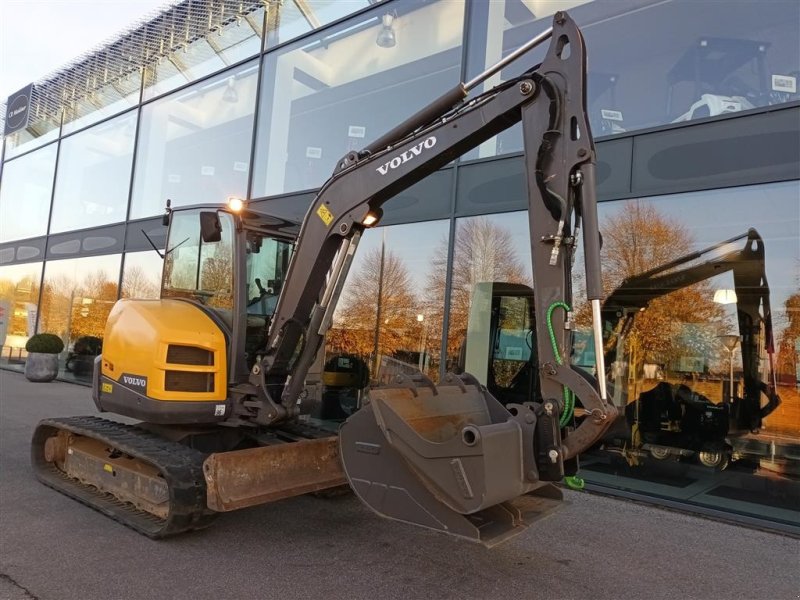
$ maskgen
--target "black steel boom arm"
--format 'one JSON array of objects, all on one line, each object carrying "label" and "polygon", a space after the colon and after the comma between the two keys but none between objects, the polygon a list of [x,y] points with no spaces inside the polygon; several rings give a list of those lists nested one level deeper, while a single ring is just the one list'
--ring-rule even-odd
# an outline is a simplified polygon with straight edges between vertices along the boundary
[{"label": "black steel boom arm", "polygon": [[[600,395],[556,356],[544,327],[546,308],[554,302],[571,302],[571,265],[578,229],[583,220],[588,296],[597,306],[597,335],[600,335],[599,302],[601,295],[599,245],[594,187],[594,148],[585,108],[586,66],[583,39],[576,25],[564,12],[555,14],[553,28],[525,46],[524,50],[553,35],[547,57],[541,65],[468,101],[462,101],[468,90],[481,81],[477,78],[452,90],[361,152],[351,152],[340,161],[332,177],[325,183],[305,217],[269,333],[266,354],[251,376],[251,382],[262,387],[270,404],[259,420],[270,422],[291,415],[304,386],[304,379],[322,343],[362,231],[380,218],[383,203],[481,143],[518,122],[523,122],[536,302],[539,354],[543,363],[542,392],[545,397],[560,397],[563,384],[578,392],[585,407],[595,410],[593,424],[584,428],[581,445],[599,435],[614,409],[605,403],[604,365],[598,365]],[[553,319],[562,355],[567,357],[570,340],[561,316]],[[522,53],[518,51],[500,62],[505,64]],[[485,73],[497,72],[497,64]]]}]

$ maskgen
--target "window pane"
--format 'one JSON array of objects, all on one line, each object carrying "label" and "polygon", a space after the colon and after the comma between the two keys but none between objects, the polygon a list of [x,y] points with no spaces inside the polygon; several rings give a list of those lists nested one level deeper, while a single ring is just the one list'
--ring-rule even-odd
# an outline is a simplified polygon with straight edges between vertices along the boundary
[{"label": "window pane", "polygon": [[[796,181],[599,204],[600,227],[604,237],[602,260],[605,294],[614,298],[612,315],[627,312],[634,317],[625,337],[609,337],[605,347],[610,396],[622,415],[602,441],[581,457],[581,476],[592,483],[797,525],[800,521],[797,504],[800,442],[800,351],[800,287],[800,184]],[[526,373],[521,365],[534,341],[522,344],[527,315],[522,303],[530,291],[508,282],[530,283],[527,217],[521,212],[457,220],[448,342],[448,369],[466,368],[502,400],[518,401],[518,391],[535,389],[536,372]],[[574,270],[572,363],[594,374],[595,352],[590,332],[591,312],[586,298],[581,250],[577,252]],[[663,271],[660,284],[645,284],[627,279],[685,256],[692,259]],[[769,393],[772,364],[780,403],[776,407]],[[763,240],[763,258],[758,243],[747,241],[748,228],[754,228]],[[771,355],[766,317],[770,306],[775,350]],[[497,324],[496,336],[490,333],[490,318]],[[713,247],[698,258],[689,255]]]},{"label": "window pane", "polygon": [[[508,213],[458,219],[456,226],[447,351],[447,371],[459,371],[462,367],[457,363],[464,358],[463,346],[467,343],[467,330],[475,327],[470,321],[473,301],[479,297],[485,304],[486,312],[490,310],[492,283],[497,282],[531,285],[531,260],[527,212]],[[480,365],[480,370],[474,367],[469,371],[486,386],[489,364],[485,362]],[[518,316],[517,321],[523,318]]]},{"label": "window pane", "polygon": [[258,239],[257,243],[247,240],[247,256],[245,270],[245,284],[247,303],[247,314],[262,316],[271,319],[277,306],[278,297],[285,281],[294,244],[274,239],[265,237]]},{"label": "window pane", "polygon": [[227,324],[232,326],[233,290],[233,217],[228,213],[217,212],[221,228],[220,240],[213,242],[205,242],[201,237],[201,214],[209,214],[193,211],[177,211],[172,218],[164,267],[163,296],[190,299],[215,309]]},{"label": "window pane", "polygon": [[93,83],[93,89],[89,90],[84,94],[64,103],[64,123],[62,129],[62,136],[73,132],[137,105],[139,101],[141,85],[141,72],[137,70],[130,72],[123,76],[114,78],[113,83],[103,84],[97,84],[103,70],[95,65],[82,65],[81,69],[85,69],[85,74],[75,74],[76,78],[84,78]]},{"label": "window pane", "polygon": [[267,38],[267,46],[273,46],[287,41],[339,19],[368,6],[374,3],[369,0],[289,0],[279,4],[275,4],[270,8],[276,13],[270,20],[270,27]]},{"label": "window pane", "polygon": [[141,252],[125,253],[122,281],[121,298],[155,299],[159,298],[163,260],[154,250]]},{"label": "window pane", "polygon": [[[261,32],[263,25],[264,7],[255,8],[237,3],[236,7],[219,4],[211,5],[212,12],[206,21],[214,27],[214,31],[203,31],[197,39],[184,45],[180,43],[180,48],[169,54],[161,57],[147,66],[143,99],[147,100],[168,92],[187,83],[218,71],[258,53],[261,47]],[[234,11],[247,8],[244,13],[234,16]]]},{"label": "window pane", "polygon": [[33,237],[46,234],[49,215],[54,170],[57,151],[57,143],[14,160],[4,163],[0,188],[0,242],[4,242]]},{"label": "window pane", "polygon": [[360,244],[335,313],[332,327],[327,336],[323,381],[325,385],[319,417],[324,418],[344,418],[355,409],[370,378],[386,382],[395,374],[422,370],[434,380],[438,379],[441,351],[442,323],[449,221],[435,221],[367,230]]},{"label": "window pane", "polygon": [[118,281],[121,255],[108,255],[46,262],[38,331],[56,334],[65,341],[65,348],[60,358],[62,376],[72,377],[85,381],[90,381],[92,359],[100,352],[106,321],[117,298]]},{"label": "window pane", "polygon": [[[601,227],[604,234],[603,261],[606,294],[610,294],[628,277],[742,234],[753,227],[763,239],[766,287],[760,288],[760,256],[739,253],[750,244],[741,238],[668,272],[663,286],[639,286],[647,291],[625,292],[632,303],[653,296],[643,312],[633,305],[631,326],[624,337],[612,339],[606,349],[615,348],[615,355],[608,366],[613,400],[624,414],[599,447],[583,457],[583,477],[593,482],[784,522],[800,523],[797,504],[786,500],[800,493],[798,482],[800,438],[800,396],[798,392],[798,267],[800,260],[800,184],[792,182],[601,204]],[[578,351],[572,359],[591,370],[594,350],[588,334],[589,310],[584,301],[575,303],[576,342],[591,347],[589,360],[582,361]],[[770,384],[773,364],[781,403],[774,409],[760,383]],[[770,357],[766,323],[765,294],[772,313],[774,352]],[[691,276],[707,261],[718,260],[717,268],[707,268],[699,281]],[[689,275],[678,276],[679,269],[689,269]]]},{"label": "window pane", "polygon": [[254,62],[203,82],[195,86],[149,104],[142,109],[130,218],[148,217],[163,212],[166,199],[171,199],[174,206],[202,203],[222,203],[229,195],[242,196],[246,195],[258,65]]},{"label": "window pane", "polygon": [[24,347],[30,335],[33,335],[38,307],[42,262],[0,267],[0,364],[23,367],[22,359],[25,355]]},{"label": "window pane", "polygon": [[[265,56],[254,179],[253,196],[259,197],[319,187],[331,174],[337,160],[349,151],[363,147],[420,109],[459,81],[464,4],[456,2],[397,2],[390,5],[392,11],[376,10],[332,30]],[[389,25],[383,25],[382,17],[387,14]]]},{"label": "window pane", "polygon": [[57,172],[52,217],[51,233],[60,232],[96,226],[125,220],[126,214],[134,144],[136,115],[134,111],[62,140]]},{"label": "window pane", "polygon": [[[797,49],[800,45],[800,5],[796,2],[768,2],[745,0],[732,5],[722,2],[686,2],[679,0],[634,0],[627,2],[572,0],[560,3],[503,0],[474,3],[468,69],[471,78],[550,25],[554,10],[567,10],[582,28],[586,41],[589,68],[588,107],[593,134],[598,137],[680,121],[726,114],[754,108],[772,106],[800,99],[797,83],[800,71]],[[522,150],[521,131],[519,126],[486,143],[469,157],[487,156]],[[544,48],[539,48],[489,80],[490,86],[520,74],[544,58]]]}]

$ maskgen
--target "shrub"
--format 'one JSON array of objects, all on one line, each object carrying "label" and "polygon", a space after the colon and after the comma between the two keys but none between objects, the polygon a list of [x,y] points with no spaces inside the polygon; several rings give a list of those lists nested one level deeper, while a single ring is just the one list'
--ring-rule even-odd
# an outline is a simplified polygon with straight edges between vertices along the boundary
[{"label": "shrub", "polygon": [[60,353],[64,347],[63,341],[56,335],[48,333],[42,333],[31,336],[27,342],[25,348],[27,352],[56,354]]},{"label": "shrub", "polygon": [[78,355],[95,356],[99,355],[102,350],[102,339],[95,336],[83,336],[78,338],[75,342],[73,349],[74,354]]}]

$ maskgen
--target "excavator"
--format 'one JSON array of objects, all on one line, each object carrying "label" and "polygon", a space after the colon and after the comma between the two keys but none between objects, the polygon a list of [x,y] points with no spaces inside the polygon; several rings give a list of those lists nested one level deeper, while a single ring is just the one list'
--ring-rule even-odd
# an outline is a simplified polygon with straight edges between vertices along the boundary
[{"label": "excavator", "polygon": [[[627,278],[605,298],[601,312],[606,336],[605,359],[622,366],[614,370],[612,404],[624,410],[629,431],[623,454],[633,466],[638,464],[641,457],[648,454],[658,460],[673,458],[694,458],[705,467],[722,470],[733,460],[758,457],[758,453],[748,448],[754,441],[749,434],[758,432],[766,418],[780,405],[774,357],[774,341],[769,289],[765,266],[765,243],[757,230],[751,228],[747,232],[675,259],[665,264]],[[675,385],[663,380],[629,400],[627,381],[631,363],[627,341],[637,314],[646,310],[653,300],[724,274],[732,275],[737,318],[738,334],[719,336],[723,342],[730,340],[741,347],[743,387],[739,394],[733,384],[732,369],[727,392],[722,394],[721,402],[715,403],[692,388],[690,379]]]},{"label": "excavator", "polygon": [[[602,305],[605,363],[614,365],[609,378],[610,402],[626,415],[608,429],[603,440],[605,450],[622,456],[635,467],[648,455],[655,459],[695,459],[705,467],[721,470],[734,460],[774,457],[775,449],[764,448],[752,435],[762,427],[763,422],[780,404],[776,377],[770,295],[765,266],[765,242],[753,227],[746,232],[685,255],[625,279],[607,295]],[[691,380],[675,384],[662,380],[631,398],[628,382],[632,363],[628,341],[636,319],[655,299],[726,274],[732,277],[739,335],[721,336],[733,339],[741,347],[743,388],[739,394],[731,386],[716,404],[693,388]],[[475,287],[466,338],[456,370],[472,373],[501,403],[518,402],[537,386],[536,351],[531,341],[536,332],[533,289],[524,284],[503,282],[480,282]],[[584,361],[573,351],[572,361],[580,366]],[[578,420],[583,410],[576,405]]]},{"label": "excavator", "polygon": [[[563,504],[558,482],[575,469],[579,453],[599,439],[618,414],[607,398],[603,357],[599,354],[593,379],[569,365],[572,266],[582,228],[588,298],[591,302],[596,346],[602,346],[600,248],[595,191],[595,151],[586,111],[586,58],[582,34],[566,12],[557,12],[551,27],[471,80],[458,85],[372,143],[341,158],[299,225],[264,213],[234,197],[225,205],[166,208],[168,230],[160,300],[119,300],[108,318],[102,352],[95,362],[92,397],[98,409],[140,421],[135,426],[97,417],[50,418],[38,423],[32,438],[32,464],[39,481],[154,539],[207,527],[219,513],[348,484],[360,500],[379,515],[491,546],[509,539]],[[520,121],[523,129],[533,268],[538,380],[528,397],[502,404],[469,373],[443,375],[437,385],[423,374],[400,374],[368,390],[366,402],[340,425],[308,419],[309,375],[320,354],[349,268],[364,231],[380,222],[383,203],[464,153]],[[469,93],[532,48],[550,40],[544,61],[524,73],[481,93]],[[586,416],[580,424],[565,418],[573,394],[580,397]]]}]

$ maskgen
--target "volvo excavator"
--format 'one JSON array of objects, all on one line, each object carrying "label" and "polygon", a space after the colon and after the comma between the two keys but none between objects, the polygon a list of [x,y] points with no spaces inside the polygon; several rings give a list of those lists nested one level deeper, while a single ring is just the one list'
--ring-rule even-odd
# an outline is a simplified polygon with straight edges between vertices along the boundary
[{"label": "volvo excavator", "polygon": [[[600,249],[595,192],[595,151],[586,112],[586,59],[582,34],[566,13],[558,12],[551,27],[473,79],[460,84],[362,150],[345,154],[310,206],[300,228],[235,199],[226,205],[167,208],[168,232],[160,300],[119,300],[108,318],[102,354],[95,361],[93,396],[97,409],[142,421],[134,426],[96,417],[52,418],[39,422],[32,439],[32,466],[41,482],[154,539],[208,526],[218,513],[349,484],[360,500],[380,515],[492,546],[511,538],[562,503],[558,482],[575,470],[578,454],[601,437],[618,413],[607,400],[603,357],[599,352],[595,379],[573,369],[568,358],[571,341],[568,319],[573,261],[581,231],[596,347],[602,347]],[[470,374],[446,374],[437,385],[422,374],[395,376],[390,383],[369,388],[367,401],[338,427],[308,418],[308,374],[320,352],[361,235],[381,220],[383,203],[469,150],[521,121],[524,139],[536,313],[537,384],[528,397],[502,404]],[[482,93],[469,93],[531,48],[550,40],[543,63]],[[572,393],[580,397],[586,416],[579,425],[564,417]]]}]

